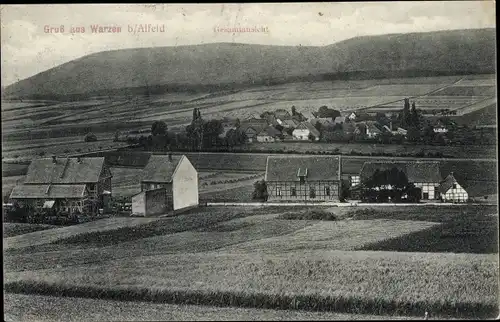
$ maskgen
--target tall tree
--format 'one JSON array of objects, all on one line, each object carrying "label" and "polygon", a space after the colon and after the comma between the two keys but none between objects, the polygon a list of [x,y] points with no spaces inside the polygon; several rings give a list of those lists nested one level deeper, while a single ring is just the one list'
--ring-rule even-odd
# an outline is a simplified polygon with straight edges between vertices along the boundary
[{"label": "tall tree", "polygon": [[161,135],[165,135],[167,132],[167,126],[165,122],[163,121],[154,121],[151,128],[151,132],[153,136]]}]

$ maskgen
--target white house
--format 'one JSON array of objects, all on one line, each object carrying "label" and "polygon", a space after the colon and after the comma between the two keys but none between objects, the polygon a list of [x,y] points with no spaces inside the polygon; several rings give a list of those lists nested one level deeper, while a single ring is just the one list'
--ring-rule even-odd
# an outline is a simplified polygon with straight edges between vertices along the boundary
[{"label": "white house", "polygon": [[313,135],[315,139],[313,140],[318,141],[320,135],[319,131],[309,122],[301,122],[295,129],[292,133],[293,137],[298,140],[302,140],[305,141],[309,140],[309,136],[312,134]]},{"label": "white house", "polygon": [[352,121],[356,120],[357,116],[356,113],[352,112],[347,116],[348,119]]},{"label": "white house", "polygon": [[381,134],[380,128],[379,130],[377,127],[373,124],[375,123],[367,123],[366,126],[366,134],[368,138],[374,138]]},{"label": "white house", "polygon": [[448,130],[445,124],[439,120],[438,120],[434,126],[433,125],[433,129],[434,133],[447,133],[448,131]]},{"label": "white house", "polygon": [[[183,155],[177,156],[170,155],[152,155],[143,171],[143,177],[141,181],[141,192],[133,197],[132,207],[137,215],[145,215],[153,214],[147,209],[154,209],[155,213],[184,210],[198,206],[199,201],[198,188],[198,173],[187,157]],[[164,193],[165,197],[162,197],[160,192],[151,193],[147,191],[158,190]],[[149,202],[156,203],[155,206]]]},{"label": "white house", "polygon": [[439,192],[442,200],[446,202],[467,202],[469,197],[467,192],[457,181],[453,175],[453,171],[442,181],[439,187]]}]

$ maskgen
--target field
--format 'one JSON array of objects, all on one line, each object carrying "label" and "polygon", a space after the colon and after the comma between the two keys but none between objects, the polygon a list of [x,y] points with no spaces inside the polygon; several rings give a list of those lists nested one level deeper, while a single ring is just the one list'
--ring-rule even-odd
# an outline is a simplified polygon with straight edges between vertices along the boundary
[{"label": "field", "polygon": [[[5,287],[7,292],[47,295],[53,294],[107,300],[131,300],[174,304],[209,305],[214,308],[228,306],[258,309],[285,309],[282,314],[303,314],[298,310],[343,313],[422,317],[424,311],[429,311],[432,317],[492,317],[498,314],[498,238],[490,231],[499,224],[497,208],[484,206],[438,207],[414,207],[407,216],[407,209],[398,207],[374,208],[359,207],[355,209],[322,208],[337,215],[337,221],[298,220],[280,219],[283,210],[278,207],[247,208],[227,207],[206,207],[175,217],[157,218],[154,222],[138,224],[129,228],[119,226],[117,221],[106,225],[107,229],[93,232],[80,231],[69,234],[62,232],[73,227],[62,228],[60,237],[42,238],[49,231],[26,234],[38,234],[40,242],[18,246],[22,242],[6,238],[10,249],[5,254]],[[464,234],[460,227],[442,229],[441,235],[472,241],[482,235],[484,245],[490,245],[490,249],[457,252],[453,249],[431,249],[411,252],[395,249],[385,242],[432,230],[437,239],[439,228],[461,217],[469,228],[469,234]],[[151,303],[130,303],[128,306],[155,305]],[[377,251],[364,249],[376,244],[380,245]],[[309,207],[298,207],[292,211],[308,211]],[[196,312],[199,307],[192,307],[187,312]],[[484,224],[471,225],[481,219]],[[438,246],[430,243],[429,248]]]},{"label": "field", "polygon": [[[410,97],[416,102],[417,107],[425,110],[444,109],[456,110],[459,115],[467,115],[484,109],[497,102],[494,91],[495,81],[494,75],[476,75],[472,76],[423,77],[376,80],[303,82],[263,87],[259,86],[242,90],[200,93],[173,93],[162,95],[153,95],[148,98],[139,96],[129,97],[118,96],[113,99],[98,97],[86,101],[72,102],[57,102],[35,101],[27,103],[2,102],[2,114],[3,150],[8,158],[31,158],[43,151],[47,154],[65,154],[64,150],[68,149],[72,151],[80,149],[85,152],[99,150],[99,145],[117,148],[117,144],[105,142],[112,139],[116,130],[127,131],[147,127],[155,120],[164,120],[171,129],[188,124],[191,120],[193,108],[199,108],[204,118],[238,117],[242,120],[263,111],[284,108],[288,110],[294,105],[300,113],[316,111],[323,105],[343,111],[362,109],[369,111],[387,111],[403,108],[403,98]],[[81,138],[90,130],[97,132],[98,137],[103,143],[88,146],[78,142],[77,137]],[[30,142],[35,137],[38,142]],[[491,120],[484,121],[491,125]]]},{"label": "field", "polygon": [[4,238],[7,237],[11,237],[24,234],[42,230],[57,228],[57,226],[40,224],[15,223],[4,223],[3,226],[3,234]]},{"label": "field", "polygon": [[[317,312],[282,310],[250,309],[246,308],[218,307],[187,305],[176,305],[142,302],[123,302],[102,300],[32,295],[4,294],[4,303],[5,321],[17,321],[24,320],[73,322],[82,321],[96,321],[100,320],[111,321],[223,321],[256,321],[277,320],[281,321],[300,320],[372,320],[391,319],[404,320],[409,318],[400,317],[352,314],[345,314],[325,312]],[[56,310],[47,310],[47,307],[54,307]]]}]

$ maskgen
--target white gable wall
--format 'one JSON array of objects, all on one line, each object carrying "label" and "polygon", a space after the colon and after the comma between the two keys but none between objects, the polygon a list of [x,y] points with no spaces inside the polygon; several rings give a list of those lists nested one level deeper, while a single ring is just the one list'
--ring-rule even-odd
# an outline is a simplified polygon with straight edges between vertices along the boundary
[{"label": "white gable wall", "polygon": [[189,160],[184,156],[180,161],[173,175],[173,185],[172,189],[173,199],[173,209],[176,210],[188,207],[196,206],[199,204],[198,185],[198,173]]},{"label": "white gable wall", "polygon": [[441,194],[444,201],[457,202],[466,202],[468,199],[468,194],[464,188],[462,187],[457,183],[455,183],[455,188],[450,188],[445,194]]},{"label": "white gable wall", "polygon": [[309,140],[309,136],[310,132],[308,129],[295,129],[292,133],[292,134],[296,139],[303,140]]}]

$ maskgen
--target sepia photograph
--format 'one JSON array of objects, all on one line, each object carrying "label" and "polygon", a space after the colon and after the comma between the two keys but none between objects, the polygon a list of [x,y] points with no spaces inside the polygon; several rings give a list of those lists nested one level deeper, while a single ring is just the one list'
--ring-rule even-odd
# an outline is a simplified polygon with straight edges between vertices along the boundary
[{"label": "sepia photograph", "polygon": [[264,320],[400,320],[493,319],[500,318],[496,18],[495,0],[467,1],[419,1],[166,4],[88,4],[0,5],[2,176],[4,320],[13,322]]}]

